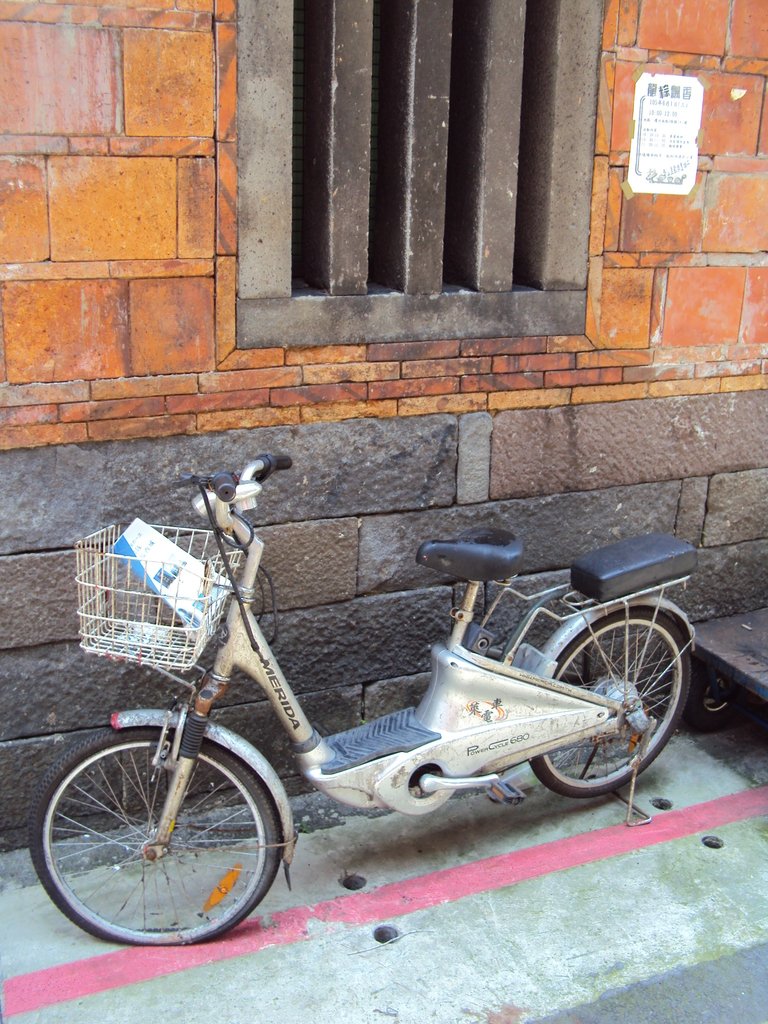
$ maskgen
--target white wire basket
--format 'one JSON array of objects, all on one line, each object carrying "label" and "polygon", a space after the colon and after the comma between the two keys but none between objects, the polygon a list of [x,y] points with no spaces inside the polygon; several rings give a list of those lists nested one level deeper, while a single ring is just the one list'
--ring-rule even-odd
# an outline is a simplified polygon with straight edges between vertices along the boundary
[{"label": "white wire basket", "polygon": [[[150,562],[114,552],[115,544],[123,533],[124,527],[115,525],[103,529],[76,543],[77,581],[81,647],[95,654],[169,669],[184,670],[193,666],[216,630],[232,590],[212,531],[162,526],[151,527],[183,552],[199,562],[199,582],[192,616],[188,600],[183,602],[166,589],[162,594],[152,587],[150,579],[173,580],[179,571],[177,563]],[[226,555],[234,572],[243,557],[240,551],[233,550]]]}]

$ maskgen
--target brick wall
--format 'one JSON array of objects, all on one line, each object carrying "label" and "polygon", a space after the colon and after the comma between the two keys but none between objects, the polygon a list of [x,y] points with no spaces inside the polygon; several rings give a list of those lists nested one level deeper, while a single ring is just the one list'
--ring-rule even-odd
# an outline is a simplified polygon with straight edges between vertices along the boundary
[{"label": "brick wall", "polygon": [[[585,335],[239,351],[235,339],[235,0],[115,0],[68,4],[0,2],[0,423],[3,448],[334,420],[502,410],[766,388],[768,356],[768,220],[762,215],[768,199],[768,6],[761,0],[606,0],[591,221],[588,315]],[[706,85],[698,185],[688,197],[625,195],[634,74],[649,67],[695,73]]]}]

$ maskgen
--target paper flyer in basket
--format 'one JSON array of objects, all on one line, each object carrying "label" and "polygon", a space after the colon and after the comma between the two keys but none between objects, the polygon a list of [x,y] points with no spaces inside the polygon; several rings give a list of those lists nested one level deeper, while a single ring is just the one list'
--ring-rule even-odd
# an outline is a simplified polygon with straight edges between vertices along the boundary
[{"label": "paper flyer in basket", "polygon": [[137,518],[124,531],[114,544],[113,552],[128,559],[132,571],[173,610],[187,627],[198,628],[203,621],[205,564],[179,547],[152,527]]}]

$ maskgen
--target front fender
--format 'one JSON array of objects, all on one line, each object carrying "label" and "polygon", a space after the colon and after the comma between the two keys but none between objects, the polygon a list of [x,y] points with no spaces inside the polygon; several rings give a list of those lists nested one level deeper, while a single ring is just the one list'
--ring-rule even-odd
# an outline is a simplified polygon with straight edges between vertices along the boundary
[{"label": "front fender", "polygon": [[627,602],[619,600],[584,609],[563,623],[547,641],[543,648],[542,653],[555,660],[570,642],[589,624],[594,623],[617,610],[627,608],[641,608],[658,609],[666,613],[677,622],[684,634],[688,636],[692,645],[694,641],[694,631],[685,613],[680,607],[665,598],[650,599],[647,597]]},{"label": "front fender", "polygon": [[[290,865],[295,848],[295,833],[292,811],[284,786],[269,762],[252,744],[228,728],[209,721],[205,733],[206,739],[228,751],[241,760],[262,780],[271,795],[280,819],[284,843],[283,860]],[[111,726],[117,730],[148,726],[161,728],[165,722],[167,712],[161,709],[134,709],[115,712],[111,718]],[[175,727],[178,723],[178,713],[174,712],[169,723]]]}]

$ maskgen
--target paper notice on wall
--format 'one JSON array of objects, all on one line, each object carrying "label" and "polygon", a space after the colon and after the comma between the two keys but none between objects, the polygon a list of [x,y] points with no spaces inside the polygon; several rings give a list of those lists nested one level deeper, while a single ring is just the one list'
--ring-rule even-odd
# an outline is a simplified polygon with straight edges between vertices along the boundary
[{"label": "paper notice on wall", "polygon": [[627,181],[633,192],[686,195],[691,192],[695,184],[698,159],[698,136],[700,129],[703,105],[703,85],[698,79],[682,75],[654,74],[645,72],[637,80],[634,101],[634,133],[631,143]]}]

